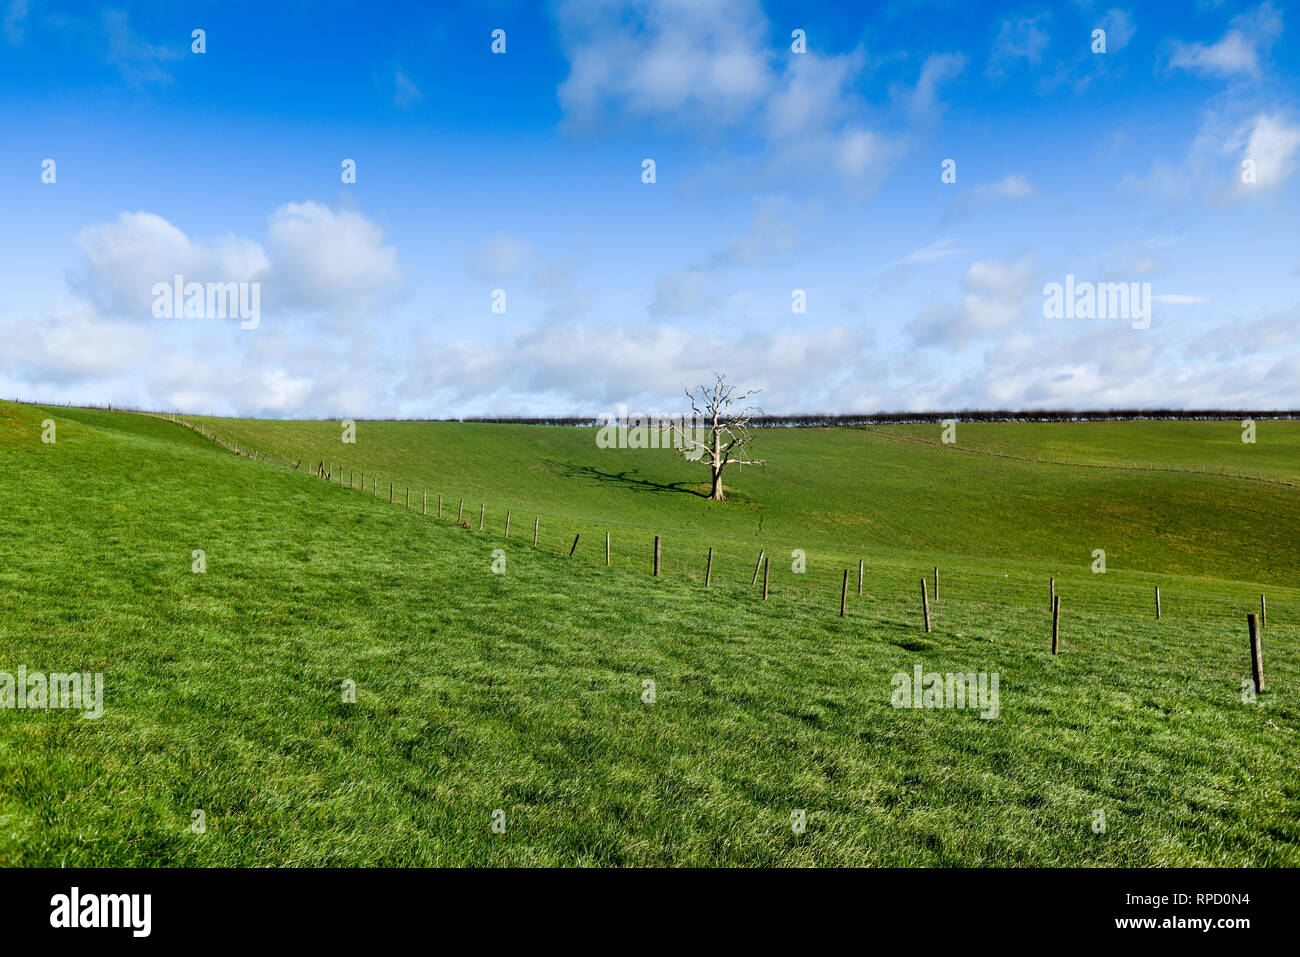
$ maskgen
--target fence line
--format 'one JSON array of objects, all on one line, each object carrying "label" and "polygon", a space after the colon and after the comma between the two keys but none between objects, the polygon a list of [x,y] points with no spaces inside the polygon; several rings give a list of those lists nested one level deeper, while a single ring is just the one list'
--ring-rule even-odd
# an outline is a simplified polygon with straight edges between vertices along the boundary
[{"label": "fence line", "polygon": [[[739,545],[729,557],[713,546],[691,543],[700,552],[698,561],[669,554],[657,554],[651,532],[644,544],[618,549],[612,562],[602,554],[592,559],[577,548],[578,531],[572,543],[567,540],[573,525],[596,526],[598,521],[551,522],[563,539],[558,548],[536,537],[541,517],[535,516],[535,547],[560,557],[567,556],[586,565],[601,565],[635,573],[657,563],[660,573],[751,593],[761,601],[767,591],[793,601],[815,600],[825,604],[828,616],[836,616],[836,599],[847,602],[847,570],[840,579],[831,573],[843,567],[828,562],[826,583],[809,573],[800,573],[797,588],[786,578],[764,574],[764,585],[757,583],[759,570],[766,573],[771,547],[761,548],[749,584],[742,579],[753,553],[746,556]],[[953,603],[952,595],[978,591],[995,597],[962,597],[956,601],[966,609],[1016,608],[1025,610],[1042,607],[1042,586],[1018,569],[1015,579],[997,577],[997,572],[967,568],[945,571],[945,594],[949,597],[929,611],[931,617]],[[1079,587],[1081,580],[1069,583],[1074,614],[1099,614],[1116,618],[1151,619],[1151,586],[1125,582],[1112,585]],[[1161,618],[1198,622],[1237,621],[1246,608],[1256,608],[1262,597],[1252,588],[1249,599],[1179,594],[1166,586],[1162,595]],[[916,608],[913,590],[919,562],[899,559],[874,563],[859,558],[862,597],[877,602],[886,601]],[[321,460],[303,469],[304,458],[291,462],[225,438],[205,426],[186,421],[181,414],[141,412],[180,425],[241,456],[318,477],[343,486],[343,467]],[[1293,621],[1300,613],[1300,600],[1275,600],[1268,619]],[[876,621],[909,621],[901,612],[899,619],[871,616]],[[453,527],[469,523],[442,520],[440,507],[438,519]],[[359,491],[367,495],[364,473]],[[936,600],[938,567],[934,567]],[[371,478],[378,493],[378,475]],[[480,524],[486,508],[480,505]],[[422,508],[421,517],[432,517]]]}]

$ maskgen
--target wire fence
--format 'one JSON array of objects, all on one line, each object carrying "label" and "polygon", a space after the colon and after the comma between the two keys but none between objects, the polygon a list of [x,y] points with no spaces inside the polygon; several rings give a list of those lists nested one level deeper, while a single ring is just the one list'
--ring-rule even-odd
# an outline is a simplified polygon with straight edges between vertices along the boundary
[{"label": "wire fence", "polygon": [[1148,583],[1067,572],[1060,575],[1031,576],[1019,565],[1003,571],[995,561],[952,568],[927,566],[914,557],[882,554],[876,550],[847,565],[818,559],[797,572],[799,547],[788,542],[766,541],[744,553],[733,541],[721,548],[657,535],[657,544],[641,526],[612,526],[600,532],[592,521],[488,507],[464,498],[411,487],[322,460],[286,459],[250,447],[176,413],[145,413],[182,425],[218,445],[244,457],[302,473],[388,501],[435,520],[532,544],[549,554],[632,573],[657,575],[697,581],[711,588],[738,590],[782,600],[819,605],[835,616],[852,599],[856,615],[864,613],[858,596],[871,599],[879,620],[922,620],[922,586],[935,614],[959,601],[966,612],[1013,609],[1050,614],[1052,595],[1065,594],[1070,616],[1094,615],[1116,620],[1168,620],[1219,623],[1240,629],[1251,612],[1274,624],[1300,620],[1300,591],[1276,587],[1270,596],[1242,583],[1215,582],[1215,587],[1233,594],[1206,594],[1204,586],[1173,576],[1147,575]]}]

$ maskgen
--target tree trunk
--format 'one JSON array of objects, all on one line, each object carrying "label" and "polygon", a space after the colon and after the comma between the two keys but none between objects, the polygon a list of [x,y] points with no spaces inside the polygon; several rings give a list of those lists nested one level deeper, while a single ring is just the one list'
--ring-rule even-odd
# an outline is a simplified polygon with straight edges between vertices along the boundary
[{"label": "tree trunk", "polygon": [[725,497],[722,479],[723,463],[722,459],[720,433],[717,423],[717,416],[715,412],[711,431],[713,447],[711,461],[713,475],[710,499],[716,501],[724,501]]}]

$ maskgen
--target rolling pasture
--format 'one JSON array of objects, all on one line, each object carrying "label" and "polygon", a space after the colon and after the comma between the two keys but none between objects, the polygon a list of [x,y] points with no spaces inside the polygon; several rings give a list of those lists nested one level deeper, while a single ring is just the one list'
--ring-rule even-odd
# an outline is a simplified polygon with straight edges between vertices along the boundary
[{"label": "rolling pasture", "polygon": [[[595,430],[459,423],[357,422],[355,444],[342,444],[340,423],[185,418],[259,458],[237,455],[180,423],[141,414],[0,404],[0,671],[103,671],[104,717],[85,721],[73,712],[0,710],[0,864],[54,865],[1295,865],[1300,862],[1300,652],[1300,423],[1261,421],[1252,446],[1235,422],[961,424],[953,447],[931,426],[763,430],[755,450],[770,465],[727,475],[732,502],[703,500],[704,473],[663,450],[596,448]],[[891,707],[891,678],[921,665],[927,672],[998,672],[1000,713]],[[1248,704],[1245,613],[1256,611],[1266,592],[1265,691]],[[1061,654],[1050,654],[1049,577],[1062,601]],[[752,580],[760,549],[769,560],[769,597]],[[932,632],[921,626],[920,580],[929,579]],[[651,575],[654,535],[663,543],[662,575]],[[40,441],[45,418],[57,422],[57,442]],[[332,483],[312,475],[317,462],[332,463]],[[846,615],[838,614],[845,569],[850,571]],[[206,573],[192,572],[193,549],[205,551]],[[1093,573],[1095,549],[1105,550],[1106,573]]]}]

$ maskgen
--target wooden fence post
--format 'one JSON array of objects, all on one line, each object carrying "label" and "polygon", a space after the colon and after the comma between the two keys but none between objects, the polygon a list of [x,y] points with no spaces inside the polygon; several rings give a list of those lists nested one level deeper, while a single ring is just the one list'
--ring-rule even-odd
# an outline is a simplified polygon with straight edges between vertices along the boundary
[{"label": "wooden fence post", "polygon": [[575,538],[568,557],[572,557],[575,551],[580,537],[580,533],[575,534]]},{"label": "wooden fence post", "polygon": [[763,568],[763,600],[767,600],[768,596],[768,574],[770,558],[765,558]]},{"label": "wooden fence post", "polygon": [[1158,621],[1161,617],[1161,607],[1160,588],[1157,584],[1155,587],[1155,606],[1156,618]]},{"label": "wooden fence post", "polygon": [[840,617],[844,617],[846,609],[847,586],[849,570],[845,568],[843,577],[841,598]]},{"label": "wooden fence post", "polygon": [[1055,596],[1054,577],[1049,577],[1049,610],[1051,609],[1055,600]]},{"label": "wooden fence post", "polygon": [[427,489],[422,494],[422,515],[427,515]]},{"label": "wooden fence post", "polygon": [[763,562],[765,553],[764,549],[760,549],[760,554],[757,561],[751,582],[751,587],[755,584],[757,580],[758,573]]},{"label": "wooden fence post", "polygon": [[1256,692],[1262,692],[1264,688],[1264,675],[1262,661],[1262,651],[1258,621],[1255,614],[1251,613],[1247,615],[1250,642],[1250,649],[1252,676]]},{"label": "wooden fence post", "polygon": [[610,564],[610,534],[607,530],[605,534],[605,564],[607,568]]},{"label": "wooden fence post", "polygon": [[863,583],[864,563],[860,558],[859,566],[858,587],[858,597],[862,596]]},{"label": "wooden fence post", "polygon": [[462,522],[463,510],[463,499],[461,499],[459,504],[457,520],[458,527]]},{"label": "wooden fence post", "polygon": [[354,482],[353,470],[351,468],[349,471],[349,485],[350,489],[355,487]]},{"label": "wooden fence post", "polygon": [[936,601],[938,597],[939,585],[939,569],[935,565],[933,574],[934,582],[933,593]]},{"label": "wooden fence post", "polygon": [[653,576],[658,577],[660,573],[661,547],[660,536],[656,535],[654,539],[653,570]]},{"label": "wooden fence post", "polygon": [[409,509],[409,487],[406,487],[405,492],[404,507]]},{"label": "wooden fence post", "polygon": [[485,508],[485,504],[481,504],[479,530],[483,530],[484,526]]},{"label": "wooden fence post", "polygon": [[440,520],[442,513],[442,495],[443,494],[439,493],[437,503],[437,516]]},{"label": "wooden fence post", "polygon": [[1052,655],[1058,654],[1059,638],[1059,619],[1060,603],[1059,596],[1053,596],[1052,607]]},{"label": "wooden fence post", "polygon": [[536,546],[538,542],[539,521],[539,517],[535,517],[535,523],[534,532],[533,545]]},{"label": "wooden fence post", "polygon": [[708,555],[706,565],[706,573],[705,586],[706,588],[710,587],[711,579],[712,554],[713,550],[712,546],[709,546]]},{"label": "wooden fence post", "polygon": [[1263,629],[1266,625],[1266,599],[1265,594],[1261,593],[1260,629]]},{"label": "wooden fence post", "polygon": [[929,604],[927,595],[926,582],[923,577],[920,582],[923,610],[923,614],[925,631],[929,633],[931,629],[929,610]]},{"label": "wooden fence post", "polygon": [[508,509],[505,524],[505,537],[508,538],[509,536],[511,512],[512,510]]}]

